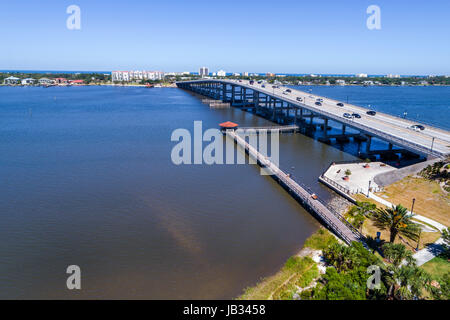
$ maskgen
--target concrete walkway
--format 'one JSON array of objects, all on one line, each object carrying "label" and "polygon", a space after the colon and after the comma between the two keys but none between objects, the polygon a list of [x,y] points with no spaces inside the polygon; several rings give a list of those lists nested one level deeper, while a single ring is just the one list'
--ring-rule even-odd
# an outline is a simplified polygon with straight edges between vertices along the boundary
[{"label": "concrete walkway", "polygon": [[420,266],[431,260],[435,257],[437,256],[444,251],[444,247],[443,246],[444,240],[441,238],[434,243],[429,245],[425,248],[419,251],[412,256],[416,259],[416,261],[418,266]]}]

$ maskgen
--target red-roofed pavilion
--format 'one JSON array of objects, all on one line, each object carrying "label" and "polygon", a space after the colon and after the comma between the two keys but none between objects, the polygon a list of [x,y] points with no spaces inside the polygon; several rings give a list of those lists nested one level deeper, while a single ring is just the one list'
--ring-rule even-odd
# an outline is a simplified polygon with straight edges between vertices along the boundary
[{"label": "red-roofed pavilion", "polygon": [[230,121],[225,121],[227,122],[220,123],[219,126],[220,126],[222,130],[232,129],[236,129],[238,126],[239,125]]}]

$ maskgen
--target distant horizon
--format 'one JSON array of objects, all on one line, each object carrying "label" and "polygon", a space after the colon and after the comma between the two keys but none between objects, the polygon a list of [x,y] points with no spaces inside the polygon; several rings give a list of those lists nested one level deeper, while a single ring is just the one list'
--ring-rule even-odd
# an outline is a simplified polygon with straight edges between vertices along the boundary
[{"label": "distant horizon", "polygon": [[[24,69],[0,69],[0,73],[110,73],[114,71],[118,71],[120,69],[108,70],[54,70]],[[268,71],[266,72],[248,72],[250,76],[250,74],[264,75],[268,73],[272,73],[276,75],[297,76],[306,76],[310,75],[331,76],[354,77],[359,73],[313,73],[292,73],[274,72]],[[368,74],[362,72],[358,74],[367,74],[367,77],[380,77],[390,75],[397,75],[401,77],[425,77],[434,76],[438,77],[443,76],[450,76],[446,74],[398,74],[394,73],[380,74]],[[188,72],[191,74],[198,74],[198,71],[186,71],[162,71],[165,73],[177,73]],[[133,68],[127,69],[121,70],[126,71],[150,70],[143,68]],[[226,72],[227,76],[231,75],[235,73],[240,73],[242,77],[244,72],[234,71]],[[212,72],[209,73],[212,75]]]}]

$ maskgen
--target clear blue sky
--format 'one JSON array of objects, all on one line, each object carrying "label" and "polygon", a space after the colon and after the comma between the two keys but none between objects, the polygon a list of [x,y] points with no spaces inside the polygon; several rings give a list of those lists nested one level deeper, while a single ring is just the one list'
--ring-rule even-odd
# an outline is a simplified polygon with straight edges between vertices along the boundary
[{"label": "clear blue sky", "polygon": [[[204,1],[172,0],[156,1],[52,0],[42,1],[30,0],[12,1],[0,0],[0,69],[75,70],[154,69],[165,71],[197,71],[203,64],[213,71],[223,69],[229,72],[322,73],[417,74],[450,74],[450,0],[370,0],[323,0],[250,0]],[[76,3],[81,9],[81,30],[74,31],[66,29],[66,7]],[[368,30],[366,26],[366,7],[376,3],[381,9],[381,30]]]}]

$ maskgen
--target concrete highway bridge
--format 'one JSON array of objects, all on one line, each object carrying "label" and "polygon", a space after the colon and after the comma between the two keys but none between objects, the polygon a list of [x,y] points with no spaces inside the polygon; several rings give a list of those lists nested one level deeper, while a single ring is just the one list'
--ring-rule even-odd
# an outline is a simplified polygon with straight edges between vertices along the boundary
[{"label": "concrete highway bridge", "polygon": [[[340,141],[346,141],[350,138],[365,142],[365,149],[362,156],[367,157],[378,155],[382,156],[400,154],[405,157],[418,155],[428,158],[444,158],[450,155],[450,132],[437,128],[424,125],[425,129],[411,128],[417,123],[401,118],[378,112],[374,115],[367,114],[368,109],[295,89],[247,80],[204,79],[200,80],[177,82],[178,87],[187,90],[218,100],[229,103],[234,107],[249,110],[281,124],[292,124],[304,128],[313,127],[313,119],[323,119],[322,127],[325,135],[318,140],[329,144],[331,138]],[[387,148],[383,150],[371,150],[371,143],[373,137],[387,142]],[[342,127],[340,134],[327,135],[329,121],[334,121]],[[361,118],[349,117],[344,117],[344,113],[352,114],[357,113]],[[358,134],[346,132],[347,127],[356,130]]]}]

